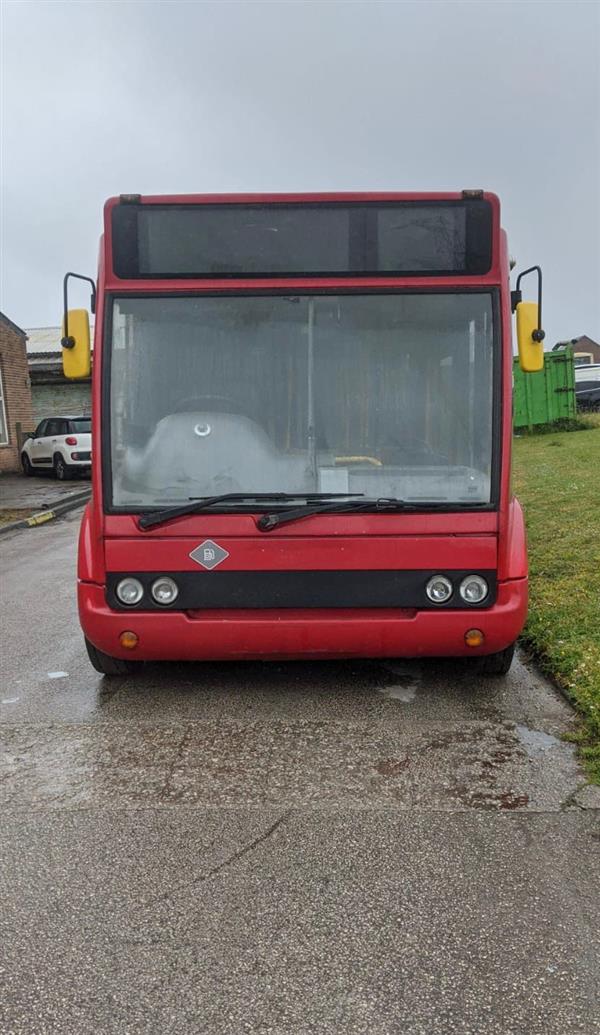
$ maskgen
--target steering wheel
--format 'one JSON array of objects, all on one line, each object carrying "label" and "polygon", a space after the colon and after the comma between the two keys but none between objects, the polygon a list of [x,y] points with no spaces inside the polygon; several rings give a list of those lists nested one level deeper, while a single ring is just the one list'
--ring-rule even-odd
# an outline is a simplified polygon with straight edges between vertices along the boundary
[{"label": "steering wheel", "polygon": [[261,419],[244,403],[229,396],[221,395],[207,395],[185,397],[177,401],[171,410],[171,414],[182,414],[186,413],[195,414],[201,413],[226,414],[243,417],[250,421],[267,434],[267,430]]}]

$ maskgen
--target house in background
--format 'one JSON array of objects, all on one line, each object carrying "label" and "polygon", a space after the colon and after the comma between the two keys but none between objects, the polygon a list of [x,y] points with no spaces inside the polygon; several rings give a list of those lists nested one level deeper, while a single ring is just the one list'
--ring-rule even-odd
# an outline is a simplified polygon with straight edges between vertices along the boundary
[{"label": "house in background", "polygon": [[15,324],[0,312],[0,472],[9,472],[21,470],[20,457],[21,436],[34,428],[31,393],[26,348],[26,332]]},{"label": "house in background", "polygon": [[32,399],[35,424],[45,417],[60,413],[75,414],[91,414],[91,378],[74,381],[64,378],[62,367],[61,327],[27,328],[27,353],[31,383]]},{"label": "house in background", "polygon": [[600,363],[600,345],[588,336],[584,335],[565,341],[559,342],[553,347],[553,351],[568,345],[573,349],[574,363],[575,366],[580,366],[585,364]]}]

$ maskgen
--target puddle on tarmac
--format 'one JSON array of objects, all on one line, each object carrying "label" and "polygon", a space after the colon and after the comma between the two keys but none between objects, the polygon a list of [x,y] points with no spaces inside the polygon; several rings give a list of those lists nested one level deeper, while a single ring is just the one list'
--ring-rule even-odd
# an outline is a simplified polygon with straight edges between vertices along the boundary
[{"label": "puddle on tarmac", "polygon": [[388,672],[395,676],[396,682],[390,685],[378,688],[378,692],[387,698],[399,701],[403,703],[411,703],[415,699],[418,687],[421,681],[421,674],[420,670],[403,666],[391,664],[386,664],[381,666]]},{"label": "puddle on tarmac", "polygon": [[379,692],[384,696],[389,699],[397,700],[403,703],[409,703],[415,700],[416,694],[416,685],[401,686],[400,684],[379,689]]},{"label": "puddle on tarmac", "polygon": [[527,726],[517,724],[515,729],[521,743],[530,757],[534,757],[552,748],[559,748],[563,746],[561,742],[557,737],[547,734],[542,731],[529,729]]}]

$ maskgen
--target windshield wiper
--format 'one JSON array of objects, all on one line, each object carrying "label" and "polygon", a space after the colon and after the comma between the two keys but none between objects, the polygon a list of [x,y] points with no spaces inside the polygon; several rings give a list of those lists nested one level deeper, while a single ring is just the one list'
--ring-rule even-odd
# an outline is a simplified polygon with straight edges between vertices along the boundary
[{"label": "windshield wiper", "polygon": [[282,502],[299,499],[306,500],[305,506],[309,506],[315,501],[342,499],[347,500],[351,497],[361,496],[364,494],[338,493],[230,493],[211,497],[205,497],[191,498],[192,502],[173,507],[147,512],[141,515],[138,525],[142,531],[170,521],[179,517],[202,513],[209,510],[218,504],[226,502],[237,503],[264,501],[271,503]]},{"label": "windshield wiper", "polygon": [[315,515],[327,513],[339,513],[369,511],[413,511],[419,509],[418,505],[395,498],[379,498],[377,499],[366,499],[342,501],[312,505],[308,503],[300,508],[286,510],[280,513],[268,513],[261,516],[257,522],[257,527],[264,532],[269,532],[284,524]]}]

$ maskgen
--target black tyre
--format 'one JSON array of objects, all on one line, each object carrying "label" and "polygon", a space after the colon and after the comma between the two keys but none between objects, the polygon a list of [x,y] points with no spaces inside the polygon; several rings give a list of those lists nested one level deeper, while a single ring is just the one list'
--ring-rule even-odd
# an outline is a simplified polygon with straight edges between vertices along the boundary
[{"label": "black tyre", "polygon": [[515,649],[514,643],[504,650],[493,654],[482,657],[477,659],[478,663],[477,670],[484,675],[499,676],[506,675],[510,668],[513,660]]},{"label": "black tyre", "polygon": [[85,638],[85,642],[88,655],[90,661],[95,670],[104,675],[109,676],[121,676],[133,673],[137,671],[141,663],[138,661],[132,661],[115,658],[99,650]]},{"label": "black tyre", "polygon": [[26,477],[32,477],[34,473],[33,468],[29,459],[26,453],[21,454],[21,461],[22,465],[23,473]]},{"label": "black tyre", "polygon": [[65,462],[63,458],[60,454],[55,454],[53,462],[53,468],[55,477],[61,481],[70,480],[72,477],[72,473],[69,467]]}]

